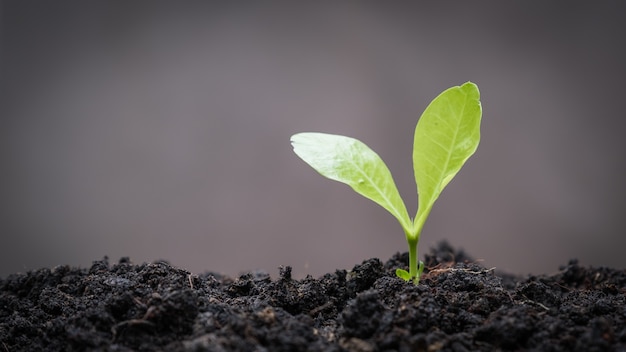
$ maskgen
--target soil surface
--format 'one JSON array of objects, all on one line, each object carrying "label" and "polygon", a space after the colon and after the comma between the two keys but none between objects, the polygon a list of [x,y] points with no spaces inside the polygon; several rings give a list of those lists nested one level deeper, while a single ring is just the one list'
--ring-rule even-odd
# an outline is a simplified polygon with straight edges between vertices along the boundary
[{"label": "soil surface", "polygon": [[318,278],[292,279],[290,267],[281,268],[280,277],[273,279],[264,272],[252,272],[233,278],[213,273],[196,275],[162,262],[134,265],[126,258],[111,266],[106,259],[96,262],[88,269],[78,269],[65,266],[12,275],[0,281],[0,351],[363,351],[484,351],[507,350],[570,351],[626,351],[626,270],[582,267],[574,259],[555,274],[522,278],[499,273],[478,264],[461,251],[456,251],[446,243],[442,243],[425,257],[426,271],[419,285],[408,284],[394,276],[396,267],[406,267],[408,254],[397,254],[384,264],[378,259],[370,259],[348,271],[341,269]]}]

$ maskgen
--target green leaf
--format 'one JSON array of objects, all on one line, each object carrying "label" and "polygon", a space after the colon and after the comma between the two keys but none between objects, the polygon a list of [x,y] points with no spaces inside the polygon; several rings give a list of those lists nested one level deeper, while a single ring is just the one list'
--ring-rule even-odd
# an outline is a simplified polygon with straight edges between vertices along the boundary
[{"label": "green leaf", "polygon": [[398,277],[408,282],[409,281],[412,279],[411,274],[408,272],[402,269],[396,269],[395,273],[397,277]]},{"label": "green leaf", "polygon": [[415,235],[418,239],[423,225],[431,210],[434,203],[442,191],[457,173],[466,161],[477,149],[480,139],[480,127],[482,112],[478,87],[474,83],[468,82],[460,86],[452,87],[443,92],[431,102],[420,118],[415,130],[414,141],[413,159],[415,176],[419,196],[418,201],[418,210],[415,221]]},{"label": "green leaf", "polygon": [[298,156],[322,175],[330,179],[344,183],[353,188],[356,192],[380,205],[388,211],[399,221],[407,234],[412,228],[412,223],[389,170],[380,157],[365,144],[356,139],[344,136],[321,133],[306,132],[293,135],[291,141],[294,151]]}]

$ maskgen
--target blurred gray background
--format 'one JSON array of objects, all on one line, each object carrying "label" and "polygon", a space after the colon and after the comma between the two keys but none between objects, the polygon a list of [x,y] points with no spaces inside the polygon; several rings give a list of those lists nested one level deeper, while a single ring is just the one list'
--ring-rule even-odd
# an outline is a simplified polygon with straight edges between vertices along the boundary
[{"label": "blurred gray background", "polygon": [[135,263],[163,259],[195,273],[214,271],[232,275],[255,268],[275,273],[279,265],[291,265],[297,277],[347,269],[369,257],[385,259],[407,247],[399,223],[383,209],[344,186],[321,177],[293,154],[288,138],[298,131],[320,131],[348,135],[364,141],[386,161],[412,215],[417,203],[411,160],[413,129],[424,107],[444,89],[471,80],[480,86],[484,111],[481,146],[436,203],[422,235],[420,256],[443,238],[492,267],[520,274],[553,272],[573,257],[585,264],[626,268],[624,219],[626,31],[626,3],[573,1],[373,3],[369,2],[238,2],[14,1],[1,2],[0,113],[0,275],[58,265],[86,266],[108,254],[112,262],[129,255]]}]

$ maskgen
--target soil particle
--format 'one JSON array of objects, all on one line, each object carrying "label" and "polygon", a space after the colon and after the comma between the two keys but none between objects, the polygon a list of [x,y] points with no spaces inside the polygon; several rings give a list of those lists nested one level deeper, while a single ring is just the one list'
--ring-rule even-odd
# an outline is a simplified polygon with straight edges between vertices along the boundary
[{"label": "soil particle", "polygon": [[398,253],[384,263],[377,259],[366,260],[349,271],[341,270],[316,278],[292,279],[290,267],[282,267],[276,280],[263,272],[252,272],[233,278],[211,272],[195,275],[162,262],[133,265],[127,257],[111,266],[106,258],[95,262],[88,270],[64,266],[16,274],[0,280],[0,351],[360,351],[482,351],[505,350],[568,351],[626,351],[626,270],[583,267],[575,259],[551,275],[518,277],[483,267],[444,241],[425,256],[426,269],[418,287],[395,277],[394,270],[399,267],[406,269],[407,253]]}]

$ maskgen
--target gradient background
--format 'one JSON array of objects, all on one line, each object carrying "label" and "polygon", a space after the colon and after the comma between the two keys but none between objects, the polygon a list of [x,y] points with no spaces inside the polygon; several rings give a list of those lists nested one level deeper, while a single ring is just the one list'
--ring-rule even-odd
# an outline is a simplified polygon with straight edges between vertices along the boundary
[{"label": "gradient background", "polygon": [[292,133],[318,130],[362,139],[386,161],[412,214],[417,204],[411,161],[413,129],[424,107],[444,89],[471,80],[480,86],[484,111],[481,146],[436,203],[422,235],[421,253],[443,238],[490,266],[520,274],[554,272],[570,258],[579,258],[584,265],[626,266],[624,221],[626,30],[626,4],[618,1],[424,2],[420,4],[348,2],[283,2],[244,3],[225,2],[2,1],[1,2],[0,115],[0,275],[62,264],[87,266],[106,255],[114,262],[127,255],[136,263],[163,259],[196,273],[210,270],[235,275],[244,270],[263,269],[275,274],[279,265],[292,265],[295,276],[317,275],[352,266],[370,257],[385,259],[407,249],[402,230],[394,218],[378,206],[352,192],[347,186],[324,179],[295,156],[288,140]]}]

